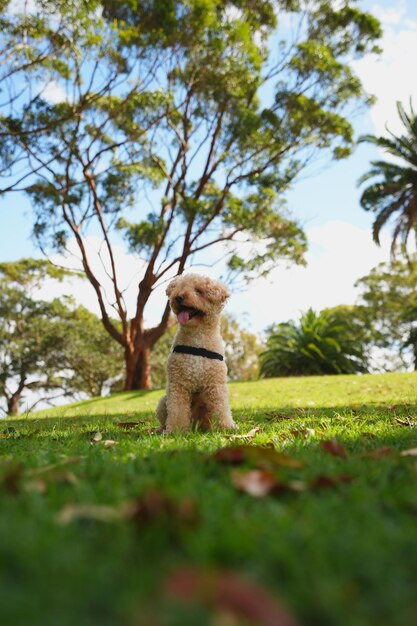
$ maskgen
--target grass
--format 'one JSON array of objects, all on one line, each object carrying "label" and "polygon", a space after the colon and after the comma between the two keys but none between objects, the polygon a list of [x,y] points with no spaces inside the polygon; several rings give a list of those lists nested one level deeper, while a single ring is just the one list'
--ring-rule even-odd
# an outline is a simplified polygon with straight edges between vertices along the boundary
[{"label": "grass", "polygon": [[[417,374],[387,374],[268,380],[230,385],[231,404],[242,434],[259,425],[261,431],[248,443],[261,446],[269,444],[304,463],[301,469],[274,467],[272,472],[284,482],[298,480],[307,487],[299,492],[285,491],[257,499],[236,489],[231,482],[232,468],[209,459],[210,454],[232,442],[219,432],[163,437],[153,432],[153,411],[161,392],[126,393],[61,407],[16,420],[3,420],[0,426],[0,564],[0,614],[3,625],[60,626],[210,626],[248,624],[197,602],[183,604],[170,598],[165,590],[166,578],[185,566],[235,572],[282,601],[299,623],[308,626],[409,626],[417,623],[417,457],[401,456],[400,451],[417,447]],[[92,509],[65,524],[56,517],[63,508],[82,504],[109,507]],[[319,441],[333,439],[343,444],[348,460],[325,453]],[[333,477],[348,474],[352,482],[338,482],[327,488],[310,488],[318,475]],[[112,513],[136,501],[136,513],[116,519]],[[367,453],[388,447],[391,452],[376,459]],[[128,431],[117,425],[121,421],[141,421]],[[104,439],[94,444],[90,440],[98,430]],[[116,444],[105,446],[104,440],[115,440]]]}]

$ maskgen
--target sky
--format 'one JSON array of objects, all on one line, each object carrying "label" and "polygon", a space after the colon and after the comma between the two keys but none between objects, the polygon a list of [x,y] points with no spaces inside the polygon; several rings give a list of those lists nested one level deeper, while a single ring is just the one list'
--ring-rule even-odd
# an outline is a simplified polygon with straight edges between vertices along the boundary
[{"label": "sky", "polygon": [[[383,234],[381,248],[373,243],[371,233],[372,217],[361,209],[359,203],[360,191],[357,187],[357,179],[369,169],[370,160],[379,156],[373,147],[361,143],[350,158],[322,167],[296,182],[293,189],[287,194],[288,207],[304,228],[309,242],[306,267],[277,268],[265,279],[257,279],[244,290],[240,289],[233,293],[227,307],[228,311],[236,316],[243,326],[259,333],[271,324],[296,318],[309,307],[319,310],[326,307],[353,303],[359,298],[354,282],[380,262],[389,260],[389,229]],[[365,0],[358,5],[371,12],[381,20],[384,32],[380,45],[384,52],[378,57],[369,57],[354,63],[354,68],[361,79],[367,92],[376,96],[378,102],[369,110],[359,115],[353,121],[356,136],[367,133],[386,134],[386,125],[394,132],[401,131],[396,109],[396,101],[409,102],[410,96],[417,104],[417,82],[413,74],[417,53],[417,2],[413,0]],[[0,261],[12,261],[27,256],[41,256],[30,240],[31,218],[29,201],[22,195],[9,196],[0,201]],[[72,281],[58,288],[46,283],[40,295],[47,298],[63,293],[74,295],[78,301],[97,313],[98,307],[90,284]],[[115,252],[125,281],[127,300],[134,302],[134,285],[141,271],[141,263],[130,256],[121,246]],[[156,291],[148,311],[147,322],[154,323],[159,317],[166,300],[163,287]],[[195,268],[199,272],[218,277],[219,267]],[[97,239],[91,238],[89,243],[97,252],[100,246]]]}]

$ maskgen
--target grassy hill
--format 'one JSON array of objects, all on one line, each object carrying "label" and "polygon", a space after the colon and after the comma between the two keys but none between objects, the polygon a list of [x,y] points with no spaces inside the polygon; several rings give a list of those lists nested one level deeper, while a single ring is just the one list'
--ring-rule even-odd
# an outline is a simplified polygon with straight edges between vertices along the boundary
[{"label": "grassy hill", "polygon": [[[198,626],[284,623],[279,616],[283,605],[297,623],[309,626],[409,626],[417,622],[417,540],[417,456],[417,373],[282,379],[230,384],[231,405],[242,436],[258,428],[250,437],[237,439],[218,432],[170,436],[157,435],[153,411],[162,392],[130,392],[60,407],[0,423],[0,563],[0,615],[2,624],[45,626]],[[241,449],[218,453],[220,449],[245,445]]]}]

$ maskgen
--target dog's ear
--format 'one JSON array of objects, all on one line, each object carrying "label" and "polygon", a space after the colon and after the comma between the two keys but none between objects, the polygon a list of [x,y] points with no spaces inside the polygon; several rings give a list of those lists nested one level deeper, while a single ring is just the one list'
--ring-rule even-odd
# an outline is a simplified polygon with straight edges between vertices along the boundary
[{"label": "dog's ear", "polygon": [[173,279],[170,282],[167,286],[165,292],[168,297],[170,297],[170,296],[177,285],[179,280],[179,276],[178,276]]},{"label": "dog's ear", "polygon": [[229,290],[225,285],[220,282],[216,281],[210,281],[208,289],[206,293],[208,298],[213,302],[217,303],[224,304],[230,296]]}]

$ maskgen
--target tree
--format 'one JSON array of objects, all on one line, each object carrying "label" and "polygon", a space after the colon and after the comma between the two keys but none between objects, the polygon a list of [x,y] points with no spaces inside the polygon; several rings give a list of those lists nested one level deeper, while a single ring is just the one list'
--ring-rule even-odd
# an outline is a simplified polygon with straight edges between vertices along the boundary
[{"label": "tree", "polygon": [[229,314],[222,316],[221,327],[221,331],[225,346],[225,353],[229,379],[233,381],[245,381],[254,380],[259,377],[259,356],[263,348],[260,340],[258,336],[240,325],[237,319]]},{"label": "tree", "polygon": [[[349,154],[353,139],[352,127],[345,117],[351,105],[366,101],[360,82],[345,63],[346,57],[374,50],[380,30],[377,20],[347,0],[341,8],[328,0],[311,3],[305,0],[280,0],[276,3],[226,2],[222,0],[144,1],[104,2],[104,15],[99,16],[97,2],[83,3],[82,22],[71,18],[71,11],[81,12],[81,3],[55,3],[58,16],[64,15],[65,46],[61,54],[68,78],[59,82],[67,95],[56,105],[41,98],[24,106],[17,116],[4,116],[1,126],[18,153],[20,169],[26,163],[28,176],[18,186],[13,179],[7,189],[24,189],[30,195],[35,211],[34,234],[43,250],[65,249],[71,236],[80,250],[83,270],[95,291],[106,331],[123,347],[126,367],[125,389],[150,388],[151,350],[169,327],[169,309],[166,305],[156,326],[146,329],[144,319],[149,298],[160,284],[199,260],[211,249],[211,259],[225,256],[229,273],[249,278],[268,273],[279,261],[302,263],[307,240],[299,226],[286,214],[282,195],[302,169],[320,151],[331,151],[337,159]],[[130,249],[143,262],[134,312],[128,313],[113,245],[123,233]],[[103,238],[101,258],[113,285],[109,306],[102,282],[94,267],[87,237],[92,233]],[[295,40],[284,26],[280,29],[281,17],[293,19]],[[266,103],[260,101],[260,93],[269,93]],[[30,132],[43,126],[44,132]]]},{"label": "tree", "polygon": [[62,311],[63,350],[61,356],[61,362],[66,374],[65,386],[75,394],[91,397],[102,396],[122,388],[123,378],[123,352],[120,345],[112,340],[103,327],[100,319],[84,307],[71,305]]},{"label": "tree", "polygon": [[417,258],[413,256],[407,260],[397,258],[389,263],[382,263],[371,270],[369,274],[357,281],[356,285],[361,290],[360,299],[365,313],[366,323],[372,334],[374,343],[377,347],[389,350],[390,355],[394,354],[395,358],[391,358],[391,369],[397,369],[405,366],[408,355],[411,350],[414,363],[414,368],[417,369],[417,339],[416,335],[417,321]]},{"label": "tree", "polygon": [[388,137],[368,135],[362,137],[361,141],[371,143],[380,149],[384,150],[388,157],[393,157],[395,161],[376,160],[371,162],[372,168],[360,178],[359,185],[372,180],[370,185],[363,191],[360,201],[362,207],[367,211],[372,211],[375,215],[373,226],[373,236],[375,243],[380,244],[380,230],[394,218],[394,228],[392,238],[392,252],[394,253],[397,243],[401,243],[405,249],[410,234],[416,235],[417,219],[417,118],[410,102],[410,113],[406,112],[402,104],[398,101],[397,109],[405,130],[404,134],[398,136],[390,132]]},{"label": "tree", "polygon": [[69,300],[62,302],[56,299],[49,302],[35,298],[35,291],[46,277],[61,280],[67,273],[44,261],[24,259],[18,262],[0,264],[0,396],[6,400],[6,411],[8,415],[17,415],[28,391],[38,396],[33,406],[41,400],[51,401],[62,395],[69,397],[91,395],[102,395],[122,374],[122,353],[104,330],[99,319],[82,307],[77,307]]},{"label": "tree", "polygon": [[[231,314],[224,314],[221,321],[221,332],[225,348],[225,354],[229,380],[236,381],[245,381],[258,379],[259,374],[259,355],[262,350],[262,344],[257,336],[239,325],[238,321]],[[172,349],[173,340],[177,330],[176,326],[172,326],[155,345],[152,351],[151,360],[153,386],[157,388],[164,387],[166,382],[166,365],[168,357]]]},{"label": "tree", "polygon": [[272,330],[267,342],[266,350],[261,355],[261,364],[260,369],[262,377],[332,374],[350,374],[367,371],[367,357],[364,344],[352,327],[345,315],[335,311],[316,313],[310,308],[306,313],[302,314],[298,324],[292,321],[276,325]]}]

